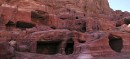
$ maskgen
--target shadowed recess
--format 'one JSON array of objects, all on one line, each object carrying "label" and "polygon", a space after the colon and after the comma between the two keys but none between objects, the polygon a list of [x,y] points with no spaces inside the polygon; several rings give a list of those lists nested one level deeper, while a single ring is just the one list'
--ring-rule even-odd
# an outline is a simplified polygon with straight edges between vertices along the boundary
[{"label": "shadowed recess", "polygon": [[82,27],[81,33],[82,32],[86,32],[86,23],[84,23]]},{"label": "shadowed recess", "polygon": [[37,43],[37,53],[50,55],[57,54],[59,50],[59,47],[61,42],[57,42],[51,41],[47,42],[39,41]]},{"label": "shadowed recess", "polygon": [[74,49],[74,41],[71,39],[69,39],[66,44],[65,51],[66,55],[72,54]]},{"label": "shadowed recess", "polygon": [[17,21],[16,24],[16,28],[31,28],[35,27],[35,24],[25,22],[19,21]]},{"label": "shadowed recess", "polygon": [[6,27],[16,26],[15,25],[15,23],[11,21],[8,21],[8,23],[4,25],[6,25]]},{"label": "shadowed recess", "polygon": [[121,51],[123,47],[123,41],[121,37],[119,36],[117,36],[110,34],[108,38],[109,38],[109,44],[112,49],[113,50],[117,52],[121,52]]},{"label": "shadowed recess", "polygon": [[128,25],[129,23],[130,25],[130,19],[125,18],[124,21],[124,23]]},{"label": "shadowed recess", "polygon": [[31,14],[31,18],[33,22],[40,23],[46,23],[46,22],[49,18],[49,14],[46,12],[39,10],[34,10],[36,11],[32,11]]}]

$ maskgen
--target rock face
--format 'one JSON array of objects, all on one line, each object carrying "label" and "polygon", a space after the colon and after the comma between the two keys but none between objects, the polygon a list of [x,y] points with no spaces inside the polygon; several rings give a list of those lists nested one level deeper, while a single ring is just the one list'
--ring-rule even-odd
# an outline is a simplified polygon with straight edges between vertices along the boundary
[{"label": "rock face", "polygon": [[2,43],[0,43],[0,59],[12,59],[10,58],[14,57],[14,51],[13,47],[12,47],[6,42]]},{"label": "rock face", "polygon": [[50,7],[55,8],[53,9],[57,11],[55,12],[61,13],[65,11],[67,12],[67,8],[69,12],[69,9],[71,13],[71,11],[74,12],[85,12],[90,13],[88,12],[92,13],[90,12],[95,13],[104,13],[112,11],[111,10],[108,4],[108,1],[106,0],[97,0],[99,1],[91,0],[53,0],[55,1],[47,0],[37,0],[35,1],[41,2],[46,5]]},{"label": "rock face", "polygon": [[[109,6],[108,0],[0,0],[0,42],[8,42],[11,40],[16,40],[16,44],[15,48],[13,45],[13,48],[17,51],[16,56],[12,58],[15,59],[41,59],[45,58],[48,59],[52,59],[52,57],[55,59],[89,59],[107,59],[105,58],[112,59],[129,59],[130,47],[130,39],[129,41],[130,35],[129,37],[130,31],[130,13],[128,12],[123,12],[119,10],[115,11],[112,10]],[[2,53],[6,52],[8,53],[8,50],[4,49],[0,49],[0,57],[1,57]],[[4,58],[1,58],[0,59],[11,58],[9,57],[13,55],[13,53],[8,56]],[[0,47],[9,47],[3,44],[0,44]],[[10,48],[9,50],[10,53]],[[109,57],[114,57],[112,58]]]}]

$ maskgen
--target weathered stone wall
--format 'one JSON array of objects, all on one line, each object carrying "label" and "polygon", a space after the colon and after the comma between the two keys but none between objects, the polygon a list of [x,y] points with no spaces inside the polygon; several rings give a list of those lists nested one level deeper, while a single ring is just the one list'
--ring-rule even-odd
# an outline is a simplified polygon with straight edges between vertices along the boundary
[{"label": "weathered stone wall", "polygon": [[[35,54],[40,54],[39,51],[41,51],[41,55],[50,54],[55,54],[53,55],[61,54],[61,56],[67,55],[74,55],[74,58],[82,59],[84,57],[88,56],[92,58],[96,58],[108,56],[107,57],[114,55],[115,56],[119,53],[121,54],[130,52],[129,47],[130,43],[129,40],[129,36],[130,28],[129,30],[130,18],[130,14],[129,12],[115,11],[111,11],[113,10],[109,7],[108,0],[1,0],[0,3],[0,41],[3,42],[9,42],[10,40],[14,40],[18,43],[17,44],[14,48],[19,52],[32,52]],[[88,54],[84,56],[83,54]],[[18,57],[17,55],[14,57]],[[17,54],[20,55],[22,54]]]}]

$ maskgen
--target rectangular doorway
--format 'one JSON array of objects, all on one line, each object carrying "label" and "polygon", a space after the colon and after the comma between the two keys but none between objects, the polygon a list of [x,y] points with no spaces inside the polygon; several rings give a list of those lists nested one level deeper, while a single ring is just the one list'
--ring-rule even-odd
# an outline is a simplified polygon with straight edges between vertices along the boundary
[{"label": "rectangular doorway", "polygon": [[45,42],[43,41],[37,41],[37,53],[51,55],[59,53],[58,52],[60,47],[58,46],[60,46],[60,42],[50,41]]}]

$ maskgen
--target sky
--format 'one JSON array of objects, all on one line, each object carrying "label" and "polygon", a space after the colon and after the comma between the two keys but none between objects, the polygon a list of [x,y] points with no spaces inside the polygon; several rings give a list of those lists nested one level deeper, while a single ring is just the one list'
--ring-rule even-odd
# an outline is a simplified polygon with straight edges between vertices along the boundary
[{"label": "sky", "polygon": [[110,7],[114,10],[119,10],[126,11],[130,12],[130,0],[108,0],[109,2]]}]

